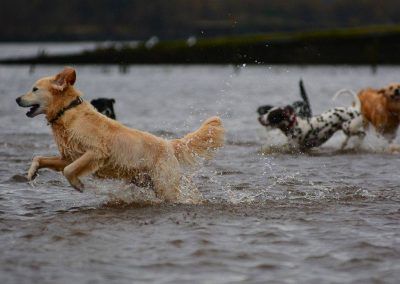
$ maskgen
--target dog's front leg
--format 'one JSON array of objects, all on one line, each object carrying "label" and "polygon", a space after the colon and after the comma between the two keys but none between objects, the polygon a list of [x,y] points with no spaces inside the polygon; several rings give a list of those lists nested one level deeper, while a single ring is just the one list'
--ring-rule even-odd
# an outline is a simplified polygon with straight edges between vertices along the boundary
[{"label": "dog's front leg", "polygon": [[94,173],[100,167],[102,163],[102,159],[99,159],[98,155],[90,151],[88,151],[75,161],[64,168],[63,173],[71,185],[78,191],[82,192],[84,186],[82,182],[80,181],[79,177],[82,177],[86,175]]},{"label": "dog's front leg", "polygon": [[36,175],[38,170],[42,168],[48,168],[57,171],[62,171],[68,164],[68,162],[63,159],[62,158],[57,156],[51,157],[47,157],[35,156],[32,161],[31,165],[28,171],[27,179],[30,181],[35,178]]}]

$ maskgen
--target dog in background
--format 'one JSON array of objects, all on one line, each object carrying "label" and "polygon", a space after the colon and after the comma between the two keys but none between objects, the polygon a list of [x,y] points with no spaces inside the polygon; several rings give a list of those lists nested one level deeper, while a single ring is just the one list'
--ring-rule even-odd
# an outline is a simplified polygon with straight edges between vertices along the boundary
[{"label": "dog in background", "polygon": [[340,147],[344,150],[351,136],[357,136],[362,138],[366,135],[362,130],[362,117],[360,111],[361,104],[356,95],[355,97],[357,102],[355,106],[347,107],[337,107],[321,114],[310,118],[302,118],[297,115],[295,109],[290,105],[283,107],[275,107],[259,117],[259,121],[263,126],[280,129],[288,138],[289,145],[293,148],[301,151],[320,146],[333,136],[335,132],[342,130],[347,137]]},{"label": "dog in background", "polygon": [[371,123],[379,135],[382,135],[390,144],[395,139],[400,122],[400,84],[391,84],[381,89],[375,89],[369,88],[358,91],[358,97],[361,102],[361,112],[364,118],[364,126],[366,130]]},{"label": "dog in background", "polygon": [[[308,97],[302,80],[300,80],[299,83],[300,95],[302,99],[301,101],[295,101],[291,106],[294,110],[297,116],[303,118],[311,118],[312,116],[312,112]],[[258,108],[257,111],[260,117],[261,116],[265,114],[273,108],[275,106],[269,105],[263,105]]]},{"label": "dog in background", "polygon": [[62,172],[72,186],[79,191],[83,190],[84,186],[80,178],[90,174],[103,178],[114,178],[130,181],[140,179],[141,174],[150,178],[157,197],[166,201],[174,202],[179,198],[182,166],[195,164],[198,157],[211,158],[215,150],[223,146],[224,130],[220,118],[212,117],[206,120],[197,131],[191,133],[180,139],[167,140],[145,132],[129,128],[97,112],[91,104],[82,100],[81,94],[74,86],[76,79],[75,69],[67,67],[61,72],[54,76],[46,77],[38,80],[26,94],[16,99],[18,105],[22,107],[30,107],[27,116],[32,118],[40,114],[44,114],[52,130],[60,155],[51,157],[34,157],[27,176],[28,180],[32,180],[40,168],[47,168]]},{"label": "dog in background", "polygon": [[92,99],[90,103],[101,113],[112,119],[116,119],[116,117],[113,106],[115,102],[115,100],[111,98],[99,98],[97,99]]}]

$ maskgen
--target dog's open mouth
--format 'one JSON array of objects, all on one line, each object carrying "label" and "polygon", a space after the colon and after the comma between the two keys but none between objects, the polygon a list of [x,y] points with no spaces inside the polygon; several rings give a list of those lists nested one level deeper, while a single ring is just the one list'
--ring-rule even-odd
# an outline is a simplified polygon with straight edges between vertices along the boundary
[{"label": "dog's open mouth", "polygon": [[40,105],[39,104],[35,104],[31,106],[30,105],[30,110],[25,114],[29,117],[33,117],[35,116],[35,112],[39,109]]}]

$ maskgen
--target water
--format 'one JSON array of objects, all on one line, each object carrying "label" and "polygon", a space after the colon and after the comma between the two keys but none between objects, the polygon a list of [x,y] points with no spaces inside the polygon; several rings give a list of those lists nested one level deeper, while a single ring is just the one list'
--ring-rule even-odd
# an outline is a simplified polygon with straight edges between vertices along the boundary
[{"label": "water", "polygon": [[71,54],[77,53],[81,52],[85,50],[92,50],[99,47],[109,47],[113,46],[118,48],[119,47],[128,46],[135,47],[138,43],[138,41],[120,41],[116,42],[112,41],[100,42],[89,42],[81,42],[77,43],[71,42],[28,42],[30,43],[23,42],[21,43],[19,42],[1,43],[0,48],[0,59],[20,58],[29,57],[46,54],[48,55]]},{"label": "water", "polygon": [[302,76],[309,94],[314,113],[319,113],[333,106],[350,104],[351,99],[332,102],[330,97],[339,89],[383,85],[398,80],[399,67],[381,67],[375,75],[366,67],[334,67],[248,66],[236,71],[230,66],[149,66],[131,67],[122,75],[117,66],[78,66],[77,86],[88,100],[97,97],[115,97],[117,118],[127,125],[166,137],[178,137],[198,127],[206,117],[217,114],[222,117],[227,130],[226,145],[212,161],[207,162],[195,172],[193,178],[204,199],[203,204],[150,205],[141,200],[154,198],[151,192],[127,186],[117,181],[103,181],[90,178],[85,179],[87,189],[83,194],[73,190],[59,173],[42,170],[36,180],[29,184],[23,178],[34,155],[51,155],[58,153],[43,117],[27,118],[24,109],[16,107],[15,98],[29,89],[36,79],[59,71],[63,66],[37,66],[32,75],[27,66],[0,66],[0,251],[0,283],[7,283],[323,283],[397,283],[400,278],[400,197],[398,172],[399,156],[385,153],[386,143],[369,133],[361,151],[338,151],[343,135],[338,133],[323,147],[308,154],[293,155],[269,150],[267,145],[284,143],[284,138],[277,132],[267,134],[257,121],[256,109],[261,103],[286,104],[299,98],[298,81]]}]

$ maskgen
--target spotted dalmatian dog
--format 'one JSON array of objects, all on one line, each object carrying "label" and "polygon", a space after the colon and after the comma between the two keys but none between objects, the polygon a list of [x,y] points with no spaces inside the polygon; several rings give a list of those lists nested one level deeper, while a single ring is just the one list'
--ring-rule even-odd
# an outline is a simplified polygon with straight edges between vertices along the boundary
[{"label": "spotted dalmatian dog", "polygon": [[[363,128],[363,119],[360,110],[361,104],[357,96],[355,96],[356,102],[354,106],[348,107],[337,107],[329,110],[319,115],[308,118],[302,118],[296,115],[294,108],[290,105],[283,107],[274,107],[264,114],[259,116],[259,121],[263,126],[280,129],[287,137],[289,141],[289,145],[300,150],[306,150],[314,147],[318,147],[331,138],[337,131],[342,130],[346,136],[345,140],[342,144],[341,149],[345,148],[351,136],[355,136],[360,137],[360,142],[365,135]],[[335,95],[335,98],[342,93],[342,91]]]}]

